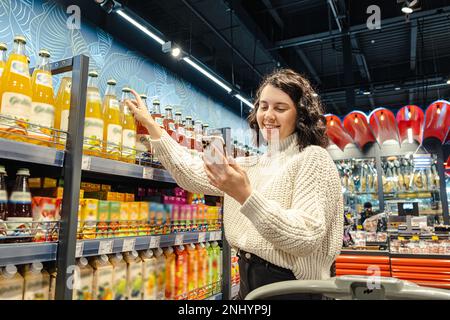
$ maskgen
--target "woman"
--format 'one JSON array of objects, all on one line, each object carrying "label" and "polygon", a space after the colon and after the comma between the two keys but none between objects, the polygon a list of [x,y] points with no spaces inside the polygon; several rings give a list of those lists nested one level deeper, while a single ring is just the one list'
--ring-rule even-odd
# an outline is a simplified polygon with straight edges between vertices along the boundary
[{"label": "woman", "polygon": [[[137,100],[125,102],[137,120],[146,126],[152,139],[151,144],[156,155],[180,186],[192,192],[224,196],[224,224],[225,236],[230,245],[238,249],[239,258],[240,286],[239,298],[243,299],[251,291],[263,285],[279,281],[301,279],[326,279],[330,277],[330,269],[342,245],[343,223],[342,219],[343,205],[339,175],[331,158],[324,148],[327,144],[322,104],[308,81],[294,71],[283,69],[275,72],[265,78],[257,92],[255,106],[248,119],[250,127],[254,130],[259,144],[259,131],[268,145],[267,152],[261,156],[232,159],[222,158],[223,164],[209,163],[207,159],[195,161],[189,160],[188,152],[180,146],[154,122],[143,105],[137,93],[132,91]],[[297,294],[288,296],[295,299],[322,299],[320,294]]]}]

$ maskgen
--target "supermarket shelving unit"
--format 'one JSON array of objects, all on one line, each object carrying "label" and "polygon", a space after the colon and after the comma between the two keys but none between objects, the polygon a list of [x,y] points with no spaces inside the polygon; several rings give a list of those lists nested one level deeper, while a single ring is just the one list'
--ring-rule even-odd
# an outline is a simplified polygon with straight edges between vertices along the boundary
[{"label": "supermarket shelving unit", "polygon": [[[142,179],[171,184],[176,182],[167,171],[163,169],[148,167],[95,157],[82,155],[85,108],[79,108],[86,104],[86,98],[89,58],[83,55],[79,55],[68,59],[51,63],[52,75],[72,71],[71,103],[66,146],[64,151],[36,145],[8,140],[0,138],[0,159],[13,163],[18,162],[41,168],[52,168],[65,178],[59,236],[59,242],[0,244],[0,267],[9,264],[22,264],[36,262],[56,261],[57,274],[55,299],[60,300],[72,300],[72,290],[66,286],[72,275],[76,257],[124,252],[134,250],[145,250],[150,248],[165,247],[207,241],[222,241],[223,237],[223,231],[195,232],[182,232],[173,234],[85,240],[77,240],[77,220],[80,184],[82,174],[97,173],[117,179]],[[230,283],[230,251],[227,242],[223,241],[223,255],[222,293],[211,296],[207,300],[229,299],[231,290]],[[229,142],[230,136],[229,127],[219,130]],[[64,273],[60,270],[73,270]]]}]

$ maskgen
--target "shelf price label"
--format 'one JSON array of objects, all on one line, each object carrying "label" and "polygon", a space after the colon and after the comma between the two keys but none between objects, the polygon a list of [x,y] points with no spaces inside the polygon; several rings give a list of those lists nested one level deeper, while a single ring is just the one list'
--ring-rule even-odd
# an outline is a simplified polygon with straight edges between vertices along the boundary
[{"label": "shelf price label", "polygon": [[418,235],[413,235],[411,238],[412,241],[419,241],[420,239]]},{"label": "shelf price label", "polygon": [[222,232],[220,231],[214,231],[216,232],[211,232],[210,235],[210,241],[217,241],[222,239]]},{"label": "shelf price label", "polygon": [[434,235],[432,235],[432,241],[438,241],[439,240],[438,236]]},{"label": "shelf price label", "polygon": [[362,230],[363,228],[363,226],[361,225],[357,225],[357,230]]},{"label": "shelf price label", "polygon": [[184,235],[182,234],[178,234],[175,236],[175,240],[174,244],[175,246],[182,245],[184,241]]},{"label": "shelf price label", "polygon": [[199,233],[198,237],[198,241],[199,243],[207,241],[206,240],[206,232],[203,232]]},{"label": "shelf price label", "polygon": [[129,239],[124,239],[122,250],[122,252],[126,252],[135,250],[135,248],[136,238],[133,238]]},{"label": "shelf price label", "polygon": [[100,241],[99,246],[98,254],[100,255],[105,254],[111,254],[113,251],[113,246],[114,240],[109,240],[105,241]]},{"label": "shelf price label", "polygon": [[404,241],[406,239],[404,237],[400,236],[398,236],[398,240],[400,241]]},{"label": "shelf price label", "polygon": [[81,169],[84,170],[90,170],[91,166],[91,157],[87,156],[82,156],[82,162]]},{"label": "shelf price label", "polygon": [[151,236],[150,239],[149,247],[150,249],[153,248],[158,248],[160,245],[160,241],[161,237],[159,236]]},{"label": "shelf price label", "polygon": [[143,170],[143,178],[146,179],[153,180],[154,174],[154,168],[149,167],[145,167],[144,165]]},{"label": "shelf price label", "polygon": [[75,257],[77,258],[82,257],[84,249],[84,242],[82,241],[77,241],[76,246]]}]

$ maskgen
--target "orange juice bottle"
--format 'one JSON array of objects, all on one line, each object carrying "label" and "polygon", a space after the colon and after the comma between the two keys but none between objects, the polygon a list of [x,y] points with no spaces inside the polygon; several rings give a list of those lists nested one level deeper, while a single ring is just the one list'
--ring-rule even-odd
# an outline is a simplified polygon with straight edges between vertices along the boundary
[{"label": "orange juice bottle", "polygon": [[1,90],[1,85],[2,81],[1,81],[4,68],[5,68],[6,60],[7,45],[5,43],[1,42],[0,45],[0,88]]},{"label": "orange juice bottle", "polygon": [[153,250],[154,254],[156,258],[156,300],[164,300],[165,298],[166,282],[167,282],[166,277],[166,268],[167,268],[165,256],[162,249],[158,248]]},{"label": "orange juice bottle", "polygon": [[184,300],[187,298],[188,290],[188,258],[187,251],[183,245],[176,247],[175,251],[176,253],[176,261],[175,292],[175,300]]},{"label": "orange juice bottle", "polygon": [[101,156],[104,124],[102,112],[102,104],[100,95],[97,84],[98,74],[96,71],[89,72],[89,77],[87,91],[85,116],[83,152],[88,155]]},{"label": "orange juice bottle", "polygon": [[164,254],[166,258],[166,276],[165,299],[167,300],[172,300],[175,298],[175,294],[176,272],[176,256],[172,247],[169,247],[164,249]]},{"label": "orange juice bottle", "polygon": [[104,144],[104,148],[103,152],[106,156],[108,158],[116,160],[119,160],[120,154],[120,150],[122,142],[122,125],[120,117],[120,110],[119,103],[116,97],[115,90],[116,82],[113,78],[107,81],[108,85],[106,91],[103,103],[104,125],[103,138]]},{"label": "orange juice bottle", "polygon": [[208,283],[208,267],[209,267],[207,251],[204,243],[198,243],[200,244],[196,244],[196,249],[198,257],[198,264],[197,268],[198,272],[198,293],[197,298],[201,300],[205,298],[206,298],[207,287]]},{"label": "orange juice bottle", "polygon": [[31,78],[30,80],[29,68],[25,51],[26,40],[24,36],[16,36],[14,39],[14,48],[7,61],[6,66],[2,75],[2,79],[0,91],[0,115],[12,118],[10,119],[0,118],[0,137],[7,137],[14,140],[21,141],[25,141],[25,136],[27,133],[27,124],[19,121],[28,121],[31,113],[32,99]]},{"label": "orange juice bottle", "polygon": [[[55,103],[56,108],[55,112],[55,116],[54,127],[59,130],[67,132],[68,130],[68,121],[70,109],[71,89],[71,77],[63,77],[60,84]],[[55,136],[58,142],[56,146],[58,150],[59,149],[64,149],[66,140],[66,133],[59,133]]]},{"label": "orange juice bottle", "polygon": [[122,149],[121,160],[125,162],[131,163],[135,163],[136,151],[136,131],[135,122],[133,117],[128,108],[125,104],[125,99],[131,99],[130,90],[127,86],[122,89],[121,105],[122,117],[122,129],[123,127],[122,136]]},{"label": "orange juice bottle", "polygon": [[196,246],[192,243],[189,245],[187,245],[188,261],[188,300],[196,300],[198,296],[198,277],[199,279],[198,272],[198,255],[200,253],[196,250]]},{"label": "orange juice bottle", "polygon": [[49,128],[54,127],[55,105],[51,70],[50,72],[49,63],[50,53],[46,50],[39,50],[39,60],[37,66],[32,75],[32,88],[33,92],[30,122],[34,125],[30,125],[28,129],[28,136],[32,139],[28,140],[32,143],[40,145],[50,145],[49,143],[52,139],[52,132]]}]

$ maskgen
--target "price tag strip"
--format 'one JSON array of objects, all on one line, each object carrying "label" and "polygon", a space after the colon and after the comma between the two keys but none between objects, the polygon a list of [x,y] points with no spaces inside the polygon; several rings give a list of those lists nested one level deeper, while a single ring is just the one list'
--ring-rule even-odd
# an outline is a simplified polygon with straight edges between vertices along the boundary
[{"label": "price tag strip", "polygon": [[198,241],[199,243],[204,242],[206,242],[206,232],[203,232],[199,233],[198,237]]},{"label": "price tag strip", "polygon": [[90,170],[91,164],[91,157],[87,156],[82,156],[82,162],[81,169],[84,170]]},{"label": "price tag strip", "polygon": [[114,240],[108,240],[106,241],[100,241],[99,246],[98,255],[106,254],[110,254],[113,252],[113,248]]},{"label": "price tag strip", "polygon": [[143,167],[143,178],[146,179],[153,180],[154,174],[154,168],[148,167]]},{"label": "price tag strip", "polygon": [[130,239],[124,239],[122,250],[122,252],[126,252],[135,250],[136,238],[132,238]]},{"label": "price tag strip", "polygon": [[149,247],[150,249],[154,248],[158,248],[160,246],[160,242],[161,238],[160,236],[151,236],[150,238],[150,242]]},{"label": "price tag strip", "polygon": [[174,246],[175,244],[175,246],[182,245],[184,240],[184,235],[182,234],[177,234],[175,238]]},{"label": "price tag strip", "polygon": [[76,246],[76,248],[75,257],[78,258],[83,256],[84,246],[84,242],[82,241],[77,241]]}]

